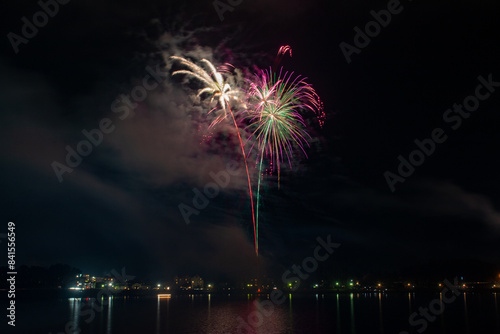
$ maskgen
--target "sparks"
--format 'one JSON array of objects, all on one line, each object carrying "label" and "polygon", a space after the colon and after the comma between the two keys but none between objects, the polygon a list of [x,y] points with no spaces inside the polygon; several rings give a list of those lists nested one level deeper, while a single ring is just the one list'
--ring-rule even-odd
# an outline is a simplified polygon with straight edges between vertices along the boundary
[{"label": "sparks", "polygon": [[[171,58],[179,61],[191,70],[179,70],[172,73],[172,75],[183,74],[196,78],[206,86],[199,90],[197,96],[207,93],[212,96],[211,101],[217,98],[220,108],[213,108],[210,112],[215,110],[218,114],[214,121],[212,122],[211,127],[226,119],[229,113],[235,126],[240,145],[241,151],[245,165],[248,184],[248,188],[251,204],[251,210],[254,233],[255,252],[258,257],[257,235],[253,199],[253,195],[245,150],[242,139],[240,134],[240,130],[233,112],[230,107],[230,100],[238,97],[238,91],[231,89],[231,87],[225,80],[223,76],[210,61],[203,59],[200,61],[208,67],[211,72],[209,73],[201,67],[181,57],[172,56]],[[225,64],[222,68],[222,72],[226,73],[230,72],[231,64]]]},{"label": "sparks", "polygon": [[[254,75],[254,80],[249,83],[248,99],[249,103],[248,117],[250,121],[249,127],[252,131],[252,136],[256,143],[259,168],[257,191],[256,218],[256,232],[257,238],[256,242],[258,246],[259,207],[260,203],[260,190],[264,157],[268,158],[272,168],[276,168],[278,175],[278,186],[281,166],[286,156],[290,168],[294,148],[298,147],[307,157],[304,147],[308,145],[309,134],[305,130],[306,125],[301,113],[307,110],[315,113],[322,127],[324,115],[321,101],[312,86],[306,82],[306,78],[299,76],[294,76],[294,72],[283,72],[283,67],[278,74],[270,70],[260,71]],[[281,47],[278,56],[291,51],[290,47]]]}]

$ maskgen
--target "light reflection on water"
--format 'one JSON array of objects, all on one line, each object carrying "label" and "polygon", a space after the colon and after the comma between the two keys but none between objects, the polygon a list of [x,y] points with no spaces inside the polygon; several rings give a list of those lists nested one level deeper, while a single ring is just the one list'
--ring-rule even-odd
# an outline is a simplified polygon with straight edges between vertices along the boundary
[{"label": "light reflection on water", "polygon": [[[368,333],[373,334],[398,333],[403,330],[416,332],[409,324],[407,318],[421,307],[427,307],[432,300],[437,299],[444,310],[427,328],[426,333],[453,334],[477,333],[484,325],[485,319],[491,321],[487,326],[494,329],[489,333],[500,333],[500,309],[496,293],[483,294],[465,293],[452,304],[443,303],[443,294],[418,294],[412,293],[399,294],[367,293],[294,295],[283,294],[283,304],[277,306],[269,301],[270,295],[223,296],[210,294],[204,295],[145,297],[137,297],[115,296],[96,301],[89,298],[70,298],[62,301],[64,305],[59,306],[58,325],[51,328],[52,332],[63,332],[65,322],[73,321],[83,334],[88,333],[154,333],[159,334],[180,333],[227,334],[231,333],[252,334],[297,334],[308,333],[361,334]],[[82,316],[82,312],[94,308],[98,310],[101,304],[103,309],[95,312],[95,318],[88,322],[89,316]],[[50,308],[48,303],[44,306],[49,313]]]},{"label": "light reflection on water", "polygon": [[107,317],[106,330],[106,334],[111,334],[112,332],[112,311],[113,297],[109,295],[108,300]]},{"label": "light reflection on water", "polygon": [[468,334],[470,333],[469,328],[469,321],[467,309],[467,293],[465,292],[464,291],[463,296],[464,311],[465,327],[465,333]]},{"label": "light reflection on water", "polygon": [[[445,328],[445,319],[444,317],[446,312],[443,312],[441,315],[440,320],[440,324],[442,328]],[[441,291],[439,295],[440,301],[440,307],[444,307],[443,300],[443,294]]]},{"label": "light reflection on water", "polygon": [[494,296],[494,305],[495,311],[497,328],[499,329],[500,332],[500,313],[498,307],[497,298],[497,294],[495,291]]},{"label": "light reflection on water", "polygon": [[80,326],[79,325],[79,317],[81,306],[81,298],[70,298],[68,299],[69,303],[70,315],[70,319],[74,322],[76,327]]},{"label": "light reflection on water", "polygon": [[160,303],[161,299],[159,296],[157,299],[157,306],[156,323],[156,333],[159,334],[160,332]]},{"label": "light reflection on water", "polygon": [[351,328],[351,334],[355,334],[355,324],[354,307],[354,295],[352,292],[350,295],[350,310]]},{"label": "light reflection on water", "polygon": [[337,332],[340,333],[341,328],[341,324],[340,307],[340,295],[338,294],[336,294],[336,305],[337,323]]},{"label": "light reflection on water", "polygon": [[379,293],[378,296],[379,311],[379,315],[380,333],[382,334],[384,333],[383,318],[382,297],[382,293]]}]

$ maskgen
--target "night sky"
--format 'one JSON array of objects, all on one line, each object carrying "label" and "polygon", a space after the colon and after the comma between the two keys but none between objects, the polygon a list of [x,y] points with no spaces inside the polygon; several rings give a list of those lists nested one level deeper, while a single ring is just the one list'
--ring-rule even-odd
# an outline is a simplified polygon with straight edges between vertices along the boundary
[{"label": "night sky", "polygon": [[[227,188],[186,225],[177,205],[191,202],[194,187],[202,188],[210,180],[209,173],[224,170],[226,162],[241,159],[232,129],[221,127],[210,143],[199,143],[209,123],[200,121],[200,105],[186,93],[194,86],[169,75],[173,66],[168,57],[176,54],[197,61],[204,57],[219,65],[227,62],[246,70],[270,67],[280,45],[291,45],[294,55],[283,59],[283,66],[307,77],[322,99],[327,117],[324,128],[311,123],[312,139],[307,158],[298,152],[292,169],[283,167],[279,188],[275,179],[268,178],[264,187],[259,235],[262,266],[279,274],[312,253],[319,236],[342,244],[322,271],[360,276],[422,266],[434,261],[470,261],[500,265],[500,186],[499,131],[500,81],[499,2],[401,0],[398,14],[347,62],[339,45],[344,42],[354,46],[355,26],[362,30],[373,17],[369,11],[387,9],[389,1],[243,1],[220,19],[211,1],[132,1],[110,2],[73,0],[59,7],[59,12],[15,53],[7,35],[10,31],[20,35],[23,15],[30,19],[40,8],[36,1],[9,2],[2,11],[2,48],[0,56],[1,212],[0,233],[6,233],[8,220],[17,223],[17,264],[46,266],[64,262],[96,276],[126,267],[127,272],[148,279],[169,278],[177,274],[199,274],[206,277],[234,279],[254,274],[253,231],[244,174],[235,177]],[[96,129],[103,118],[110,118],[114,127],[81,163],[59,183],[51,163],[65,161],[67,144],[74,148],[84,137],[82,130]],[[414,141],[427,139],[439,127],[447,137],[403,183],[396,183],[392,192],[383,173],[398,173],[399,155],[406,159],[417,147]],[[125,118],[111,110],[114,101],[141,83],[149,68],[163,67],[162,83]],[[447,110],[475,93],[479,76],[497,83],[479,91],[491,94],[459,124],[442,119]]]}]

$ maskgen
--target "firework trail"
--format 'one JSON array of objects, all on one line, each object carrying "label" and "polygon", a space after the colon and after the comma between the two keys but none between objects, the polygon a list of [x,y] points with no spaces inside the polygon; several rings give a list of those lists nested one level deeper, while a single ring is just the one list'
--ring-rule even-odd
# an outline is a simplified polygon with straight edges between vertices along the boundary
[{"label": "firework trail", "polygon": [[223,76],[220,72],[230,73],[232,65],[228,64],[224,64],[219,72],[210,61],[204,59],[200,60],[212,71],[209,73],[201,67],[181,57],[173,56],[170,58],[179,61],[191,70],[178,70],[172,73],[172,75],[183,74],[196,78],[203,83],[205,87],[199,90],[197,96],[207,93],[212,96],[211,101],[218,98],[218,104],[221,108],[214,107],[209,113],[215,110],[218,114],[210,126],[211,128],[228,117],[228,112],[231,117],[237,133],[243,158],[245,165],[248,183],[248,188],[251,204],[251,210],[254,232],[255,253],[258,257],[258,250],[256,224],[253,200],[253,196],[247,161],[242,139],[240,133],[234,114],[230,107],[230,103],[231,99],[238,99],[238,90],[232,90],[230,85],[226,83]]},{"label": "firework trail", "polygon": [[284,45],[286,46],[281,46],[278,52],[272,67],[275,72],[277,68],[283,58],[286,54],[288,52],[290,57],[292,57],[292,50],[290,46],[288,45]]},{"label": "firework trail", "polygon": [[[294,147],[298,147],[307,156],[304,146],[309,146],[307,139],[311,137],[304,129],[306,125],[300,112],[311,111],[317,115],[321,122],[324,115],[321,102],[313,87],[306,82],[306,78],[299,76],[294,76],[294,72],[284,72],[282,67],[278,74],[271,69],[257,72],[254,76],[254,80],[249,82],[250,87],[248,93],[249,108],[247,116],[250,120],[250,126],[257,150],[257,155],[259,162],[259,173],[257,189],[256,218],[256,249],[258,249],[258,233],[260,190],[262,175],[262,170],[264,155],[270,160],[270,164],[277,169],[279,186],[280,169],[285,157],[290,167]],[[290,46],[280,47],[275,65],[287,51],[291,53]]]}]

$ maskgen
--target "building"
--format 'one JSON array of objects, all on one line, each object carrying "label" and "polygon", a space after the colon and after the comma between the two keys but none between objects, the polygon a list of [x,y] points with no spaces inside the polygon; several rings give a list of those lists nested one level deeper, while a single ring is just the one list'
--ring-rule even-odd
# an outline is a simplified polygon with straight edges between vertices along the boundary
[{"label": "building", "polygon": [[133,290],[150,290],[151,286],[146,284],[140,283],[135,283],[131,285],[130,289]]},{"label": "building", "polygon": [[200,276],[196,275],[191,278],[191,286],[193,290],[203,290],[204,288],[204,281]]},{"label": "building", "polygon": [[198,275],[196,275],[192,277],[186,276],[180,277],[176,276],[175,279],[175,285],[176,289],[183,290],[203,290],[204,288],[204,280]]},{"label": "building", "polygon": [[76,290],[84,290],[92,288],[92,284],[91,279],[89,275],[84,275],[80,274],[76,276],[76,280],[74,286],[69,289]]},{"label": "building", "polygon": [[175,279],[175,284],[176,288],[182,290],[186,290],[191,289],[191,278],[187,276],[179,277],[176,276]]}]

